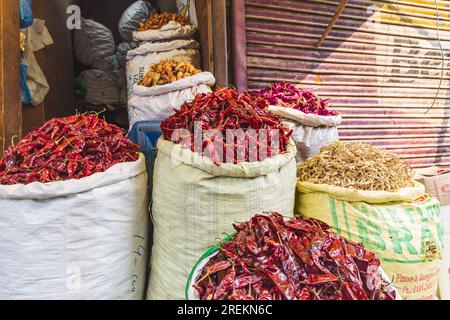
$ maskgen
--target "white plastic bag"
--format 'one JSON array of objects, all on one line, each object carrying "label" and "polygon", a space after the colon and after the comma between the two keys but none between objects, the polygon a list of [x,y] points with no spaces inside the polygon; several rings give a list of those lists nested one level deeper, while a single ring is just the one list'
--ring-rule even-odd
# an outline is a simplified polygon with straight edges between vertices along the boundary
[{"label": "white plastic bag", "polygon": [[342,116],[323,116],[312,114],[307,114],[301,111],[290,108],[271,105],[268,108],[271,112],[278,115],[283,118],[283,122],[287,127],[293,131],[292,138],[295,142],[298,150],[296,158],[297,162],[301,162],[310,157],[317,155],[322,147],[326,146],[340,139],[339,138],[337,126],[341,124],[342,120]]},{"label": "white plastic bag", "polygon": [[144,31],[133,31],[133,40],[137,42],[146,41],[168,41],[170,40],[187,38],[191,36],[196,32],[197,28],[196,26],[189,24],[183,26],[179,23],[175,21],[170,21],[160,29],[154,30],[153,29]]},{"label": "white plastic bag", "polygon": [[259,162],[215,165],[211,160],[171,142],[160,139],[158,143],[158,153],[154,168],[152,213],[154,225],[154,242],[151,261],[151,272],[147,299],[184,299],[186,282],[190,273],[201,254],[221,240],[225,235],[233,232],[232,223],[247,220],[257,213],[275,211],[287,216],[292,216],[293,212],[296,179],[295,146],[291,139],[287,147],[287,153]]},{"label": "white plastic bag", "polygon": [[196,1],[194,0],[176,0],[177,10],[178,8],[178,13],[184,17],[188,21],[193,25],[198,26],[198,22],[196,10]]},{"label": "white plastic bag", "polygon": [[127,61],[126,56],[127,58],[128,51],[130,51],[136,48],[137,47],[136,43],[132,42],[122,42],[117,46],[116,51],[117,58],[121,66],[124,67],[126,66]]},{"label": "white plastic bag", "polygon": [[52,38],[45,24],[45,21],[35,18],[31,27],[21,30],[27,34],[26,41],[26,49],[23,58],[22,63],[26,65],[27,69],[26,79],[26,83],[31,95],[31,103],[34,107],[40,105],[45,99],[50,89],[50,86],[43,71],[39,65],[34,53],[54,43]]},{"label": "white plastic bag", "polygon": [[80,179],[48,183],[34,183],[27,185],[0,186],[0,299],[43,299],[85,299],[89,300],[144,299],[147,259],[148,207],[147,176],[144,157],[142,155],[138,161],[118,164],[104,172]]},{"label": "white plastic bag", "polygon": [[143,79],[145,74],[149,69],[152,64],[158,63],[165,59],[184,60],[192,64],[197,68],[200,68],[200,54],[198,41],[193,40],[174,40],[169,42],[159,43],[145,43],[135,49],[128,51],[127,58],[128,62],[126,68],[128,92],[128,98],[133,94],[133,86],[139,81]]},{"label": "white plastic bag", "polygon": [[134,85],[134,92],[128,102],[128,106],[130,125],[130,129],[137,121],[160,120],[165,119],[173,114],[173,109],[179,109],[186,101],[193,100],[198,93],[206,93],[211,92],[210,87],[214,85],[215,79],[211,73],[207,72],[203,72],[196,75],[163,85],[151,87],[146,87],[138,85]]}]

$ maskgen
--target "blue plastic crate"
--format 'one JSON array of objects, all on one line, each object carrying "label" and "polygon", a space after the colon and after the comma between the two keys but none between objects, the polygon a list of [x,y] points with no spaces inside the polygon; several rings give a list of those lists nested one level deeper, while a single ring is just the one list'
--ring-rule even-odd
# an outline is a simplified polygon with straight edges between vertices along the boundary
[{"label": "blue plastic crate", "polygon": [[148,160],[154,159],[156,158],[157,144],[158,139],[161,137],[162,133],[160,127],[161,121],[141,121],[134,124],[133,128],[129,131],[128,137],[135,143],[140,146],[142,151]]},{"label": "blue plastic crate", "polygon": [[147,169],[149,178],[149,191],[151,197],[153,174],[153,168],[157,153],[157,140],[161,137],[162,133],[160,127],[161,121],[142,121],[135,123],[133,127],[128,134],[128,137],[135,143],[141,147],[141,151],[143,152],[146,158]]}]

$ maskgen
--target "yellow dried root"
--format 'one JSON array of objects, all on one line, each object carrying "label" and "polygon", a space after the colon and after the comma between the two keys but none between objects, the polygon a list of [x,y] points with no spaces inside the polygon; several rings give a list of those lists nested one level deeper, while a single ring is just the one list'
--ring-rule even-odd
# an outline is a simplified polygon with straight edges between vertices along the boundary
[{"label": "yellow dried root", "polygon": [[191,64],[185,61],[168,60],[164,60],[157,64],[153,64],[142,80],[139,83],[139,85],[150,87],[158,85],[162,85],[166,84],[197,74],[201,72],[201,70],[197,69]]},{"label": "yellow dried root", "polygon": [[402,162],[398,155],[392,154],[368,144],[352,144],[339,141],[322,148],[318,155],[310,158],[298,165],[297,172],[299,180],[319,184],[327,184],[346,188],[350,188],[359,190],[382,191],[394,192],[401,188],[413,186],[413,173],[411,167],[407,164]]},{"label": "yellow dried root", "polygon": [[137,30],[138,31],[142,32],[140,31],[155,30],[160,29],[171,21],[175,21],[179,23],[183,26],[187,24],[185,18],[175,13],[153,13],[148,17],[146,21],[140,23],[140,25]]}]

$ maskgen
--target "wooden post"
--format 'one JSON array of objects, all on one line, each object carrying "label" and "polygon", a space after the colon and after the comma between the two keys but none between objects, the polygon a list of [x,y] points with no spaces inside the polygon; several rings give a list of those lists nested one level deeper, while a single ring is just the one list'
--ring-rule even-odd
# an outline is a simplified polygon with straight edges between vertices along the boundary
[{"label": "wooden post", "polygon": [[232,19],[233,51],[233,75],[234,83],[235,87],[239,90],[245,90],[248,88],[247,81],[247,72],[246,33],[245,0],[232,0],[232,10],[233,14]]},{"label": "wooden post", "polygon": [[348,4],[349,0],[341,0],[338,6],[335,14],[325,30],[323,34],[320,39],[316,45],[316,47],[320,47],[320,46],[326,39],[326,38],[331,31],[337,21],[342,13],[342,12],[346,6]]},{"label": "wooden post", "polygon": [[10,145],[11,141],[14,136],[21,137],[21,109],[20,86],[20,51],[19,47],[20,43],[19,0],[0,0],[0,154],[2,155],[5,149]]},{"label": "wooden post", "polygon": [[212,0],[197,0],[196,3],[197,16],[199,25],[199,35],[201,47],[202,64],[203,70],[208,71],[214,74],[213,53],[213,47],[212,6]]},{"label": "wooden post", "polygon": [[228,80],[228,56],[227,33],[227,11],[226,0],[214,0],[212,8],[213,26],[213,50],[214,72],[216,80],[216,85],[219,87],[227,87],[229,83]]},{"label": "wooden post", "polygon": [[199,35],[201,47],[203,70],[212,72],[216,79],[216,85],[219,87],[224,87],[228,86],[228,64],[227,11],[226,0],[197,0],[196,2],[197,16],[199,24]]}]

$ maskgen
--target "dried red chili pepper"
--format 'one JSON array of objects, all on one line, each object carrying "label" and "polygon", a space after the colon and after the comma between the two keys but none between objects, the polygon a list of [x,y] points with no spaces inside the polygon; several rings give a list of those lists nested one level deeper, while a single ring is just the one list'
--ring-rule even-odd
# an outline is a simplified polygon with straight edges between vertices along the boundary
[{"label": "dried red chili pepper", "polygon": [[209,275],[211,275],[217,273],[217,272],[225,270],[231,267],[232,265],[230,261],[222,261],[207,267],[207,269],[206,269]]},{"label": "dried red chili pepper", "polygon": [[[259,300],[340,300],[344,299],[357,300],[392,300],[396,297],[395,292],[380,275],[379,261],[375,254],[366,251],[362,245],[352,243],[330,231],[330,227],[323,222],[313,219],[293,218],[287,221],[279,214],[273,213],[269,215],[256,215],[249,221],[234,225],[237,234],[229,241],[223,243],[217,254],[207,263],[197,281],[195,288],[202,299]],[[215,270],[221,270],[217,273],[212,274]],[[365,265],[364,269],[358,266]]]},{"label": "dried red chili pepper", "polygon": [[[292,132],[283,125],[279,117],[261,108],[260,104],[248,92],[240,93],[235,89],[223,88],[209,94],[198,94],[192,102],[186,102],[179,110],[175,110],[175,114],[161,123],[161,128],[165,139],[181,145],[212,159],[215,164],[219,165],[224,162],[229,163],[252,162],[259,161],[285,152],[286,145]],[[190,135],[180,134],[180,130],[186,130]],[[195,137],[196,132],[202,136]],[[213,135],[209,130],[215,130]],[[196,131],[196,126],[200,131]]]},{"label": "dried red chili pepper", "polygon": [[31,132],[21,141],[16,145],[12,145],[6,150],[4,158],[0,162],[0,184],[6,185],[19,184],[26,184],[34,182],[40,182],[45,183],[55,181],[71,179],[79,179],[96,173],[105,171],[113,165],[122,162],[137,161],[139,147],[126,138],[123,130],[116,126],[112,125],[92,114],[82,114],[61,118],[50,119],[41,127]]},{"label": "dried red chili pepper", "polygon": [[259,102],[263,105],[270,105],[281,106],[295,109],[308,114],[313,114],[325,116],[333,116],[338,115],[337,111],[328,109],[328,100],[320,98],[312,90],[299,88],[291,84],[284,82],[280,82],[271,85],[270,87],[257,91],[250,92],[252,93],[250,94],[259,99]]}]

